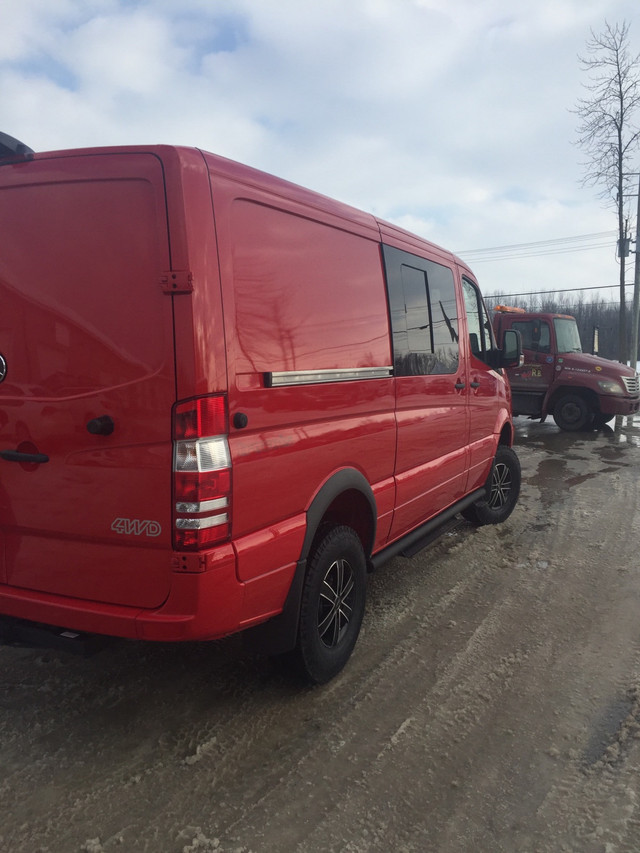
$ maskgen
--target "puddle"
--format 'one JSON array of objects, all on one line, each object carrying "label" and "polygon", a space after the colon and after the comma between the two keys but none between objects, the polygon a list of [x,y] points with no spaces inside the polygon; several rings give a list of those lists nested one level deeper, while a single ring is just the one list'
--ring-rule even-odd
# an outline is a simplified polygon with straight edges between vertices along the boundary
[{"label": "puddle", "polygon": [[540,499],[543,506],[547,507],[557,502],[563,498],[563,494],[569,489],[567,463],[561,459],[554,459],[544,458],[538,464],[536,474],[526,479],[527,484],[538,487],[540,491]]},{"label": "puddle", "polygon": [[595,452],[607,463],[626,464],[625,454],[632,448],[640,447],[640,416],[636,416],[631,422],[625,417],[614,429],[607,425],[597,431],[563,432],[552,422],[530,421],[520,417],[514,418],[515,430],[515,448],[521,445],[541,450],[554,457],[569,461],[584,461]]},{"label": "puddle", "polygon": [[614,700],[597,715],[593,723],[590,737],[583,754],[584,763],[588,767],[592,767],[601,762],[611,765],[616,763],[624,757],[625,750],[640,735],[640,689],[636,686],[628,690],[624,698],[619,697]]},{"label": "puddle", "polygon": [[604,758],[607,750],[616,740],[619,732],[632,710],[633,704],[629,696],[615,701],[603,710],[594,722],[591,735],[583,754],[583,761],[589,768]]}]

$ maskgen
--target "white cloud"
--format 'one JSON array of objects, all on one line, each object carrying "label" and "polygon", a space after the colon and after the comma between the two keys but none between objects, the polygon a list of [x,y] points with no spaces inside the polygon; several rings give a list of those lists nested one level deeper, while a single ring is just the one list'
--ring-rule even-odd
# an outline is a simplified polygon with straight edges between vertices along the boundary
[{"label": "white cloud", "polygon": [[[436,0],[146,0],[21,0],[0,12],[0,128],[38,149],[161,142],[196,145],[255,165],[391,219],[457,250],[532,241],[615,229],[613,214],[603,209],[594,191],[581,187],[580,151],[572,144],[577,118],[569,112],[581,94],[578,58],[591,29],[600,31],[605,21],[631,20],[634,43],[640,44],[640,20],[632,0]],[[613,250],[510,262],[477,268],[488,292],[512,283],[564,281],[567,287],[617,281]]]},{"label": "white cloud", "polygon": [[172,87],[172,73],[180,70],[186,59],[186,49],[176,46],[172,41],[170,23],[141,9],[130,13],[95,17],[62,37],[51,51],[58,64],[65,65],[73,74],[79,91],[102,93],[121,94],[127,97],[155,97],[159,91]]}]

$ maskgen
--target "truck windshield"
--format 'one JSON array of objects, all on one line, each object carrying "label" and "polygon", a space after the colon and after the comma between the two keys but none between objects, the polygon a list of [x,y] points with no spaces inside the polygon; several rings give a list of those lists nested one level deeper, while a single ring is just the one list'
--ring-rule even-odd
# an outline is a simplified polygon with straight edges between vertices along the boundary
[{"label": "truck windshield", "polygon": [[571,318],[554,318],[554,324],[557,342],[557,349],[558,353],[567,353],[582,352],[582,348],[579,333],[575,319]]}]

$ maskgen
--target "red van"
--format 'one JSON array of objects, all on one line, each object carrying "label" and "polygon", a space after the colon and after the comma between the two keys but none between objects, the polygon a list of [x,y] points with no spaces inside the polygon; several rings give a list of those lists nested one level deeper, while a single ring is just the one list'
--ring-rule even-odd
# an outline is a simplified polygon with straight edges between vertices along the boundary
[{"label": "red van", "polygon": [[237,163],[194,149],[159,146],[65,151],[38,154],[5,143],[0,175],[0,631],[8,642],[39,626],[54,626],[58,636],[86,632],[146,640],[177,641],[217,638],[251,628],[262,649],[274,653],[289,651],[310,681],[325,682],[343,667],[355,645],[363,615],[367,571],[418,544],[442,522],[460,511],[481,522],[502,522],[516,504],[521,479],[514,451],[509,388],[502,368],[519,361],[519,337],[512,331],[499,351],[472,272],[450,253],[358,210]]}]

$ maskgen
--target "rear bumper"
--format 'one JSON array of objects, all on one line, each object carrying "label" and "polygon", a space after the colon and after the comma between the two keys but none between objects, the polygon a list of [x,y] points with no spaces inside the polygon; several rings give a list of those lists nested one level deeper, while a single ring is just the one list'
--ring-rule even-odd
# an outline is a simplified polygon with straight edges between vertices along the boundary
[{"label": "rear bumper", "polygon": [[236,573],[236,558],[234,549],[230,545],[216,550],[204,572],[173,572],[170,595],[160,608],[149,610],[70,598],[0,585],[0,614],[7,616],[81,632],[141,640],[166,642],[217,639],[260,623],[281,611],[296,565],[286,566],[256,580],[243,583],[238,581]]}]

